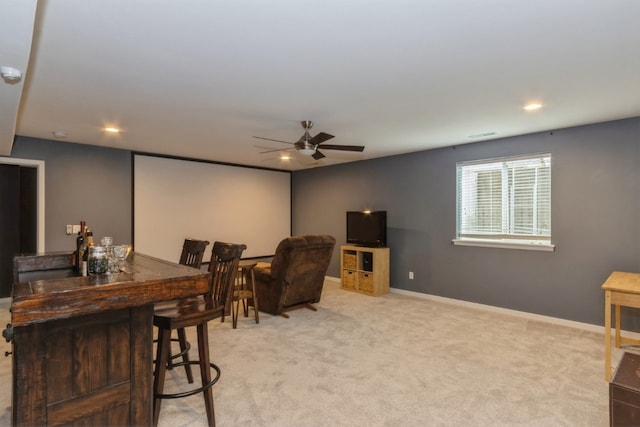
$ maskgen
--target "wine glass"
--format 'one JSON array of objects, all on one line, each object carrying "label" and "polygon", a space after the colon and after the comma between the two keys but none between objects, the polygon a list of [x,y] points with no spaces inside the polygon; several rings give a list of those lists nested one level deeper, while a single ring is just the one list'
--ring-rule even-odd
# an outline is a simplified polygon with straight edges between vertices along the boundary
[{"label": "wine glass", "polygon": [[128,244],[118,245],[111,246],[110,256],[112,263],[112,267],[111,272],[120,272],[128,256],[132,249],[132,246]]}]

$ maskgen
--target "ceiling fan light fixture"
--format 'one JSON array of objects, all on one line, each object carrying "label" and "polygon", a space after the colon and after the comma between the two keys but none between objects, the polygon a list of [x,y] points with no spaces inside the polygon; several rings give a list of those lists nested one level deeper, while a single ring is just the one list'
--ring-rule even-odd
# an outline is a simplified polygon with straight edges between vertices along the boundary
[{"label": "ceiling fan light fixture", "polygon": [[314,155],[317,149],[317,145],[309,142],[310,137],[306,131],[302,139],[296,143],[295,146],[297,148],[298,152],[304,155],[309,156]]}]

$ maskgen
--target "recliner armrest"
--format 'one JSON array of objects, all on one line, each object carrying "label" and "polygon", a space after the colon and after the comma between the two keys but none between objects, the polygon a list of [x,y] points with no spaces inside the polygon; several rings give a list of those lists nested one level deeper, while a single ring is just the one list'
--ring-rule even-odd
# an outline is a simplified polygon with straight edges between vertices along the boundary
[{"label": "recliner armrest", "polygon": [[254,268],[254,275],[257,281],[270,281],[272,277],[271,276],[271,263],[259,262]]}]

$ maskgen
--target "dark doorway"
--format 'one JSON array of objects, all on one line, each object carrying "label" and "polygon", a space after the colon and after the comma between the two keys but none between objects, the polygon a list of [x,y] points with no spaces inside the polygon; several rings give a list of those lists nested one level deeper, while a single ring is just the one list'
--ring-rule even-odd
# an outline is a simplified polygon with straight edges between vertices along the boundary
[{"label": "dark doorway", "polygon": [[7,297],[11,295],[13,271],[13,257],[18,254],[36,252],[37,246],[37,168],[14,165],[0,164],[0,297]]}]

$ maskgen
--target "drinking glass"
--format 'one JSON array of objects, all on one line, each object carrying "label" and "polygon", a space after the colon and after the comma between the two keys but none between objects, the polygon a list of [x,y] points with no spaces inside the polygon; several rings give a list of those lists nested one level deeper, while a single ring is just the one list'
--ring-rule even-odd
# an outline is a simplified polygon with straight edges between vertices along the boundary
[{"label": "drinking glass", "polygon": [[111,265],[110,272],[116,273],[121,271],[128,256],[132,249],[132,246],[128,244],[122,245],[114,245],[110,247],[110,257]]}]

